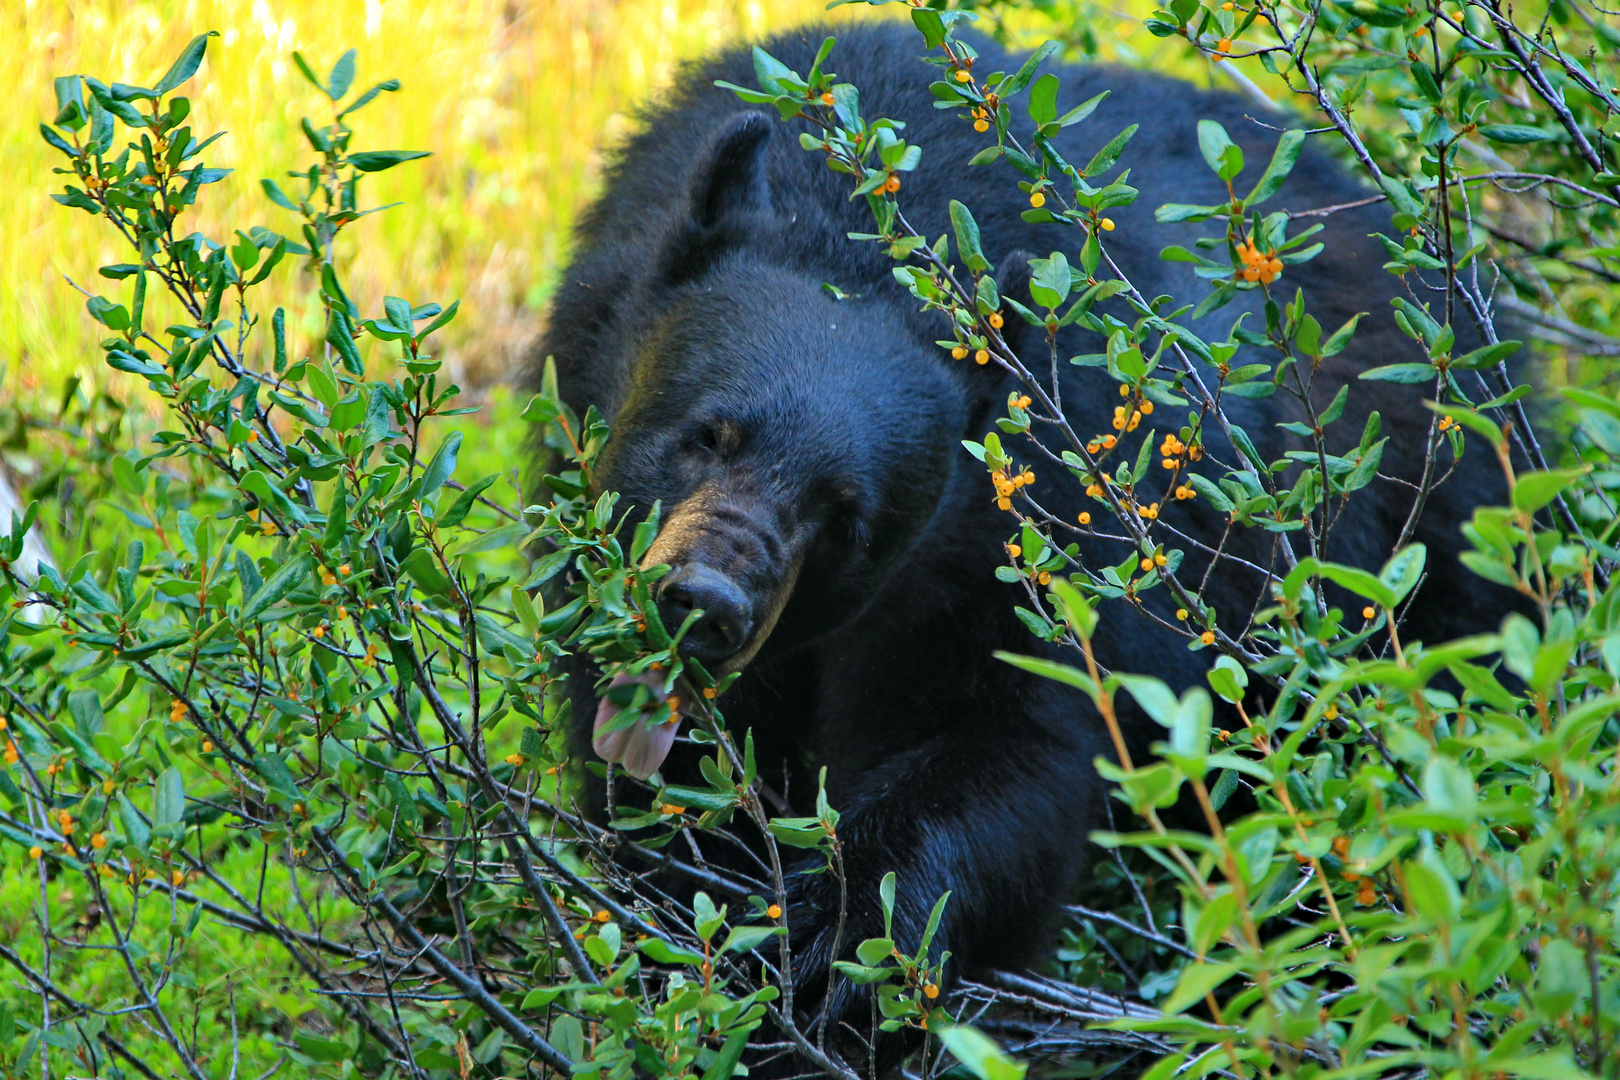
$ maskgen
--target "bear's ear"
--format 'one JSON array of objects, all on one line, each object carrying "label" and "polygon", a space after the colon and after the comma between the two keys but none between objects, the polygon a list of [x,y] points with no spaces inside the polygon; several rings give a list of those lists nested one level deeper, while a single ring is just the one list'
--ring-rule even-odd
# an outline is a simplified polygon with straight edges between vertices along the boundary
[{"label": "bear's ear", "polygon": [[1022,359],[1026,350],[1045,337],[1040,327],[1030,325],[1018,312],[1005,303],[1009,299],[1016,302],[1027,310],[1034,310],[1035,304],[1030,287],[1032,279],[1030,260],[1036,256],[1024,250],[1014,250],[998,261],[997,286],[1004,303],[1004,325],[1002,331],[1003,340]]},{"label": "bear's ear", "polygon": [[762,113],[750,112],[738,115],[725,124],[694,171],[690,194],[691,213],[695,224],[706,231],[732,215],[768,211],[771,203],[765,156],[773,125],[771,119]]}]

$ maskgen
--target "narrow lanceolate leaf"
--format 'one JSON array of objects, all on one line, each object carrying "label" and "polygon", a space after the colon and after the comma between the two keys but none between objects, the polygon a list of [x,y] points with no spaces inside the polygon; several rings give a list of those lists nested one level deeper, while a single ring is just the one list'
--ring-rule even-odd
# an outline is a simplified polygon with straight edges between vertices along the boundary
[{"label": "narrow lanceolate leaf", "polygon": [[166,94],[191,78],[199,67],[204,55],[208,39],[218,35],[218,31],[210,31],[192,39],[171,67],[154,88],[158,95]]},{"label": "narrow lanceolate leaf", "polygon": [[1277,193],[1294,167],[1304,144],[1305,134],[1303,130],[1294,129],[1282,133],[1271,160],[1255,187],[1245,199],[1246,205],[1255,205],[1268,199]]},{"label": "narrow lanceolate leaf", "polygon": [[430,156],[430,152],[424,151],[364,151],[351,154],[348,158],[349,163],[362,172],[373,172],[385,170],[403,162]]}]

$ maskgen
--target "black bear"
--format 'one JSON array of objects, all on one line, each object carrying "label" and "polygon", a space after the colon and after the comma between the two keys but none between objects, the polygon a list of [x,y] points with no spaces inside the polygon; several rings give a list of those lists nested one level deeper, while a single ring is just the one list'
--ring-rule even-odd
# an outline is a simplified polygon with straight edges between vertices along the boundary
[{"label": "black bear", "polygon": [[[872,227],[867,204],[785,125],[713,84],[754,84],[750,54],[740,49],[686,68],[609,165],[601,197],[585,212],[537,356],[554,355],[562,394],[575,410],[594,403],[613,426],[598,485],[621,493],[633,519],[661,501],[664,527],[648,561],[672,566],[657,595],[666,625],[703,610],[684,646],[716,672],[744,672],[719,704],[733,732],[751,729],[764,779],[804,813],[825,767],[830,801],[840,812],[850,903],[840,951],[881,932],[877,886],[888,871],[898,872],[897,939],[914,943],[937,897],[951,892],[938,941],[958,971],[1024,963],[1036,954],[1082,874],[1090,833],[1102,821],[1104,793],[1092,762],[1113,749],[1098,717],[1077,693],[994,660],[994,650],[1053,655],[1014,614],[1017,593],[994,577],[1017,528],[961,441],[983,439],[1015,385],[1000,371],[955,358],[935,342],[950,330],[895,281],[887,252],[847,236]],[[1143,293],[1193,303],[1209,290],[1187,264],[1160,261],[1161,248],[1214,232],[1209,226],[1155,224],[1160,203],[1215,203],[1228,196],[1197,152],[1197,120],[1220,120],[1254,163],[1268,160],[1276,135],[1244,118],[1244,102],[1144,72],[1066,67],[1059,112],[1108,89],[1093,118],[1057,136],[1059,151],[1080,162],[1129,122],[1143,125],[1122,161],[1142,195],[1116,212],[1107,248]],[[1430,420],[1419,387],[1355,382],[1358,371],[1411,355],[1389,312],[1397,286],[1371,233],[1388,227],[1385,207],[1326,215],[1323,254],[1283,275],[1328,330],[1367,311],[1350,348],[1327,363],[1314,384],[1324,406],[1348,382],[1350,441],[1373,406],[1389,439],[1380,480],[1334,528],[1329,559],[1375,567],[1388,555],[1409,512]],[[1028,253],[1079,247],[1073,232],[1021,220],[1028,203],[1009,167],[967,168],[966,161],[989,141],[954,111],[935,109],[919,38],[907,28],[844,28],[827,66],[860,89],[865,114],[900,119],[923,161],[903,182],[904,214],[929,239],[949,232],[948,200],[962,199],[976,214],[997,269],[1011,281]],[[1473,456],[1431,497],[1415,538],[1430,545],[1429,578],[1404,634],[1436,642],[1493,621],[1495,607],[1454,602],[1486,587],[1457,568],[1458,523],[1501,482]],[[789,913],[801,1004],[866,1023],[846,979],[825,994],[838,908],[835,879],[794,874]],[[1119,605],[1105,605],[1095,643],[1101,664],[1161,677],[1178,691],[1201,680],[1214,651],[1192,652],[1174,632]],[[696,781],[697,750],[667,730],[598,737],[596,752],[673,783]],[[1366,200],[1366,193],[1320,150],[1309,145],[1276,202],[1294,211]],[[1063,400],[1079,431],[1105,431],[1120,396],[1105,371],[1063,364]],[[1281,395],[1227,403],[1269,461],[1301,443],[1275,425],[1299,411]],[[1165,512],[1189,549],[1218,540],[1226,519],[1199,498]],[[1060,467],[1043,468],[1034,490],[1068,521],[1095,505]],[[1252,611],[1264,584],[1222,569],[1204,594],[1223,613]],[[826,34],[809,28],[764,43],[765,50],[804,73]],[[580,756],[589,757],[601,680],[582,679],[575,711]],[[1080,554],[1093,566],[1120,562],[1123,546],[1083,535]],[[1061,357],[1100,351],[1096,337],[1071,326],[1058,342]],[[982,44],[979,68],[1015,70],[1021,61]],[[1274,539],[1261,533],[1242,555],[1275,566]],[[1223,340],[1235,307],[1199,325]],[[1043,364],[1048,344],[1038,331],[1027,344]],[[1211,433],[1212,454],[1231,461],[1230,446]]]}]

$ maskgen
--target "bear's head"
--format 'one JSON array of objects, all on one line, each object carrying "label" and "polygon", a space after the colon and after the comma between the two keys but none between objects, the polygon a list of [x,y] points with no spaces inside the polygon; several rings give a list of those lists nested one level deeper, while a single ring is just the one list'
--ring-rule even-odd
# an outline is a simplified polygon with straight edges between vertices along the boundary
[{"label": "bear's head", "polygon": [[628,355],[598,487],[619,492],[636,517],[661,504],[661,530],[644,563],[670,565],[655,593],[663,622],[673,633],[695,609],[703,613],[684,638],[681,649],[719,675],[739,670],[762,652],[777,655],[835,630],[858,615],[938,513],[969,417],[963,378],[942,361],[943,351],[907,327],[892,284],[882,295],[837,299],[795,253],[848,239],[795,237],[794,231],[831,225],[794,222],[773,203],[767,153],[772,124],[766,116],[745,113],[726,124],[693,170],[687,210],[661,250],[658,279],[624,347]]}]

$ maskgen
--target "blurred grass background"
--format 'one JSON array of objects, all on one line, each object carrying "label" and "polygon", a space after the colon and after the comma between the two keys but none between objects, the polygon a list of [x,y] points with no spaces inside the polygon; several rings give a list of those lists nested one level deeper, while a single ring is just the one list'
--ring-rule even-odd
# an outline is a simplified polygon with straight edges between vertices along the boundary
[{"label": "blurred grass background", "polygon": [[[462,314],[447,337],[450,372],[465,387],[482,388],[506,378],[539,323],[554,277],[565,260],[574,213],[595,190],[602,150],[629,129],[628,109],[672,80],[679,60],[817,18],[903,17],[903,7],[853,5],[828,14],[819,0],[476,0],[457,5],[368,0],[331,4],[299,0],[22,0],[0,13],[0,81],[24,99],[0,115],[0,174],[11,179],[9,204],[0,215],[0,394],[54,395],[65,376],[77,373],[89,388],[119,385],[94,348],[94,328],[72,283],[122,299],[121,286],[97,278],[96,267],[125,258],[104,224],[49,201],[59,156],[42,142],[37,125],[55,113],[51,78],[73,72],[150,86],[194,33],[218,30],[196,79],[187,85],[196,133],[229,132],[204,158],[237,171],[202,196],[194,226],[218,240],[251,223],[296,236],[292,214],[270,205],[258,183],[313,157],[297,126],[302,115],[324,122],[331,108],[291,63],[295,48],[323,75],[346,47],[358,48],[357,89],[396,76],[403,89],[379,98],[354,117],[357,147],[432,150],[433,156],[371,177],[361,191],[364,205],[405,204],[352,226],[340,243],[357,299],[367,312],[379,310],[384,292],[402,292],[413,301],[463,299]],[[1136,20],[1154,6],[1142,0],[1107,5],[1086,1],[1075,8],[1106,29],[1085,52],[1142,63],[1133,45],[1195,72],[1205,66],[1179,48],[1151,37]],[[309,290],[297,287],[298,259],[288,259],[273,280],[273,300],[289,307],[289,330],[307,342],[319,336],[322,319]]]}]

